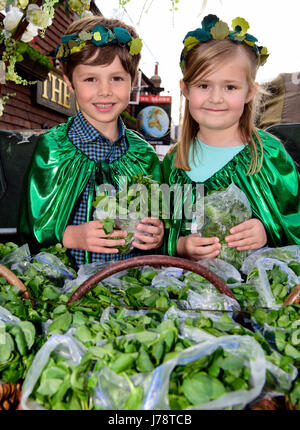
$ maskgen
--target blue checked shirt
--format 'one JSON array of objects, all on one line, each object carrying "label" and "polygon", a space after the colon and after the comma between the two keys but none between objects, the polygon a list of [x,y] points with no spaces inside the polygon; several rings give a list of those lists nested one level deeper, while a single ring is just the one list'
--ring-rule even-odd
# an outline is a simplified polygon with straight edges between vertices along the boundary
[{"label": "blue checked shirt", "polygon": [[[119,117],[118,124],[119,136],[113,143],[93,127],[84,117],[80,111],[78,111],[68,131],[68,137],[73,144],[92,160],[96,162],[105,160],[110,163],[120,158],[126,152],[128,147],[125,135],[125,126]],[[76,203],[69,221],[69,225],[78,225],[87,222],[87,204],[90,187],[95,185],[89,181],[84,191]],[[91,253],[91,262],[101,261],[106,262],[116,260],[122,260],[142,254],[135,249],[132,252],[124,255],[119,254]],[[78,269],[80,265],[85,263],[85,251],[78,249],[71,249],[71,254],[75,260],[77,268]]]}]

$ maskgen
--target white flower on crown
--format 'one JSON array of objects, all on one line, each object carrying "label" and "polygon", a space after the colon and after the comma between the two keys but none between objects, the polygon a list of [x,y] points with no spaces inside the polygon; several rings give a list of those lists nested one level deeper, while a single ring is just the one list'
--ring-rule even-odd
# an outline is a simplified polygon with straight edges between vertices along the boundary
[{"label": "white flower on crown", "polygon": [[27,9],[26,19],[35,26],[41,29],[45,28],[51,25],[52,21],[52,20],[49,16],[49,15],[44,13],[43,9],[35,4],[30,4]]},{"label": "white flower on crown", "polygon": [[29,23],[26,29],[21,38],[21,41],[27,43],[33,40],[38,34],[39,27],[36,26],[31,23]]},{"label": "white flower on crown", "polygon": [[10,7],[4,19],[3,18],[3,23],[5,31],[12,33],[15,31],[23,15],[23,13],[19,8],[15,7]]}]

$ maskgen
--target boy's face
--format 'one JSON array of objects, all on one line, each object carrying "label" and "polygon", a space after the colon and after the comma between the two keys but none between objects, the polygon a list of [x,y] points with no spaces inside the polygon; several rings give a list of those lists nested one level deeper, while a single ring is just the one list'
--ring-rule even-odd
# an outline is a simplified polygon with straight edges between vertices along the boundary
[{"label": "boy's face", "polygon": [[129,103],[132,83],[130,74],[124,69],[118,56],[116,56],[113,62],[109,65],[79,65],[75,67],[72,77],[73,86],[65,75],[66,82],[71,92],[75,94],[80,109],[83,115],[90,124],[108,138],[114,141],[118,136],[118,129],[117,125],[118,117],[126,108]]}]

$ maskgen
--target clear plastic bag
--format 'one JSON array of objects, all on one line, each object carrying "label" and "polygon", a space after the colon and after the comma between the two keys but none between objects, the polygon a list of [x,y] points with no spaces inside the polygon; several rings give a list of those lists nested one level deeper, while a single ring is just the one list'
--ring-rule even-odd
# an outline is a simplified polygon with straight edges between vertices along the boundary
[{"label": "clear plastic bag", "polygon": [[6,256],[1,260],[0,264],[4,265],[13,271],[16,271],[22,275],[32,266],[50,280],[56,283],[56,286],[62,286],[65,280],[69,279],[73,280],[75,277],[75,273],[65,266],[57,256],[47,252],[41,252],[35,255],[31,255],[28,244],[24,244]]},{"label": "clear plastic bag", "polygon": [[45,410],[45,407],[29,398],[44,369],[47,364],[51,354],[54,351],[74,363],[79,365],[86,348],[78,342],[71,336],[67,335],[52,335],[36,354],[23,382],[22,389],[21,408],[24,410]]},{"label": "clear plastic bag", "polygon": [[257,261],[264,258],[270,258],[278,260],[284,262],[288,264],[292,261],[300,262],[300,245],[290,245],[292,246],[281,247],[275,248],[265,247],[251,253],[245,260],[241,268],[241,273],[248,274],[256,264]]},{"label": "clear plastic bag", "polygon": [[[293,270],[289,268],[287,264],[279,260],[264,257],[256,260],[250,265],[245,266],[245,271],[247,267],[247,283],[249,283],[255,287],[259,295],[257,306],[260,306],[270,308],[275,308],[282,305],[285,297],[291,292],[292,288],[298,284],[300,280],[295,274]],[[285,286],[286,288],[286,293],[282,292],[283,296],[281,300],[279,294],[278,298],[274,288],[272,291],[268,276],[268,272],[274,269],[276,267],[286,275],[287,281]]]},{"label": "clear plastic bag", "polygon": [[214,352],[219,346],[235,355],[242,356],[245,363],[250,369],[251,373],[251,386],[249,390],[239,390],[227,393],[217,399],[205,404],[197,405],[189,409],[219,409],[234,408],[241,409],[259,395],[263,387],[265,379],[265,370],[266,366],[264,354],[260,346],[254,339],[247,336],[225,336],[221,338],[204,338],[199,335],[197,344],[180,352],[176,357],[155,368],[153,372],[137,374],[129,377],[125,377],[115,374],[105,366],[98,375],[99,382],[95,394],[94,403],[100,408],[113,410],[118,410],[122,409],[125,402],[132,387],[142,387],[142,410],[170,410],[170,407],[168,398],[170,378],[173,370],[177,365],[184,365],[190,363]]},{"label": "clear plastic bag", "polygon": [[252,215],[251,206],[244,192],[232,183],[226,190],[214,191],[202,198],[204,207],[204,214],[197,215],[192,222],[192,233],[198,233],[202,236],[207,237],[218,237],[221,244],[221,249],[217,258],[219,258],[231,264],[239,270],[245,258],[249,255],[249,251],[238,251],[234,248],[228,248],[225,238],[229,233],[230,228],[243,222],[250,219]]}]

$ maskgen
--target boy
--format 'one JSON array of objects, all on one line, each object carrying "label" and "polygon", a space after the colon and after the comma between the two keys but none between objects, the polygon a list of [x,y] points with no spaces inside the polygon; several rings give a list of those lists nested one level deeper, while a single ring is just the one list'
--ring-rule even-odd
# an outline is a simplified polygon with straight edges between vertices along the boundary
[{"label": "boy", "polygon": [[94,199],[96,186],[108,182],[118,187],[118,177],[127,176],[129,184],[131,176],[141,172],[161,182],[161,175],[159,159],[151,146],[132,131],[126,129],[120,117],[121,112],[125,110],[129,102],[131,90],[136,78],[140,56],[141,42],[133,28],[115,19],[94,16],[75,21],[71,24],[62,38],[57,57],[62,63],[64,78],[70,90],[76,97],[79,108],[77,114],[65,123],[51,129],[40,137],[26,179],[19,214],[19,231],[21,239],[30,244],[31,249],[35,246],[47,246],[61,241],[65,247],[70,249],[77,268],[82,264],[97,261],[108,261],[133,257],[144,251],[156,249],[161,245],[164,231],[163,224],[159,219],[145,218],[137,228],[145,234],[135,234],[137,241],[133,241],[134,249],[130,254],[120,255],[115,247],[125,243],[126,231],[116,230],[106,236],[101,222],[92,220],[92,203]]}]

